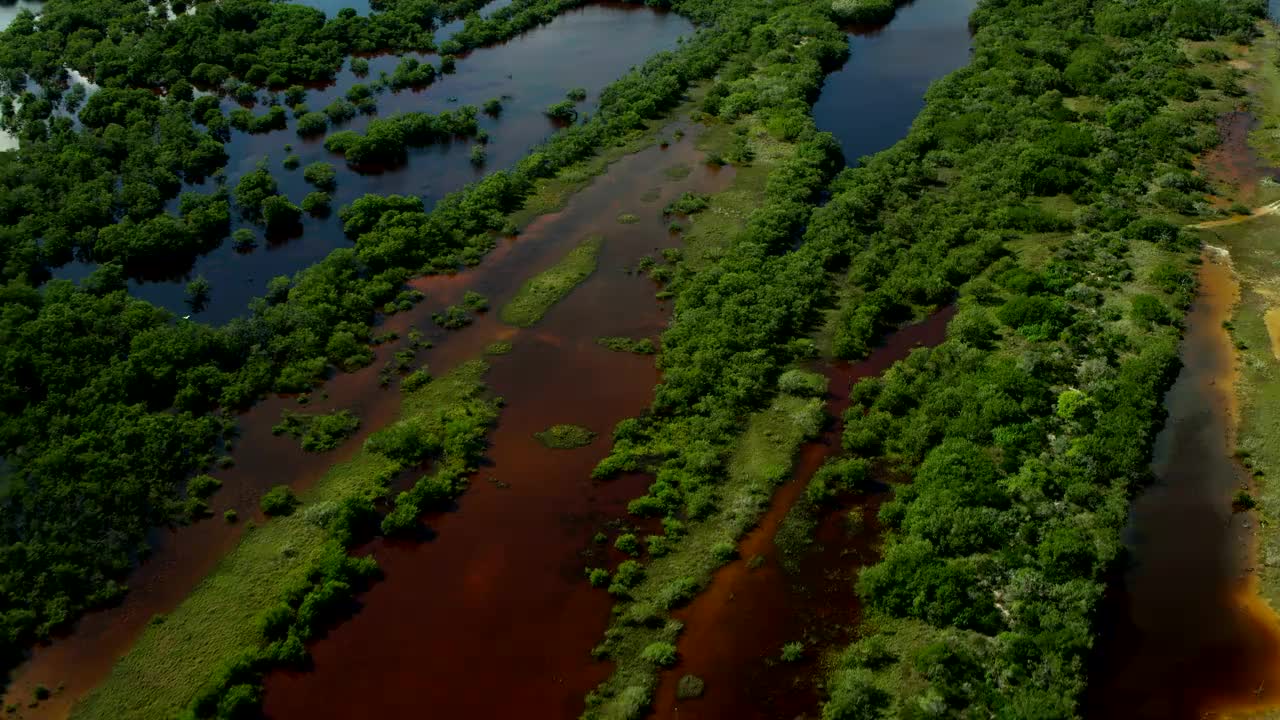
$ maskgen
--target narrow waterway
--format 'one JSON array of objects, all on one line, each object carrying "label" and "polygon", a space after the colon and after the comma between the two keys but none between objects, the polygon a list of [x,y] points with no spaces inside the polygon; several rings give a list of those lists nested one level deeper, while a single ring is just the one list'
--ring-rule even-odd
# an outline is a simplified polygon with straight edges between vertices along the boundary
[{"label": "narrow waterway", "polygon": [[1135,500],[1125,538],[1133,562],[1109,600],[1102,627],[1099,658],[1085,710],[1086,718],[1143,718],[1175,720],[1217,716],[1280,704],[1280,622],[1257,594],[1253,534],[1257,515],[1233,510],[1232,499],[1237,490],[1248,487],[1248,478],[1234,457],[1236,355],[1223,322],[1229,319],[1239,291],[1227,257],[1210,247],[1199,275],[1200,290],[1188,315],[1180,356],[1184,367],[1166,396],[1167,423],[1157,439],[1151,467],[1156,481]]},{"label": "narrow waterway", "polygon": [[[819,439],[802,447],[790,480],[775,493],[769,511],[739,545],[739,559],[717,571],[709,588],[673,615],[686,624],[678,644],[679,664],[662,675],[654,706],[654,717],[675,719],[774,718],[788,720],[814,712],[821,701],[815,681],[822,679],[821,649],[847,644],[861,612],[853,586],[858,569],[878,559],[874,547],[880,527],[875,515],[886,493],[876,493],[859,499],[853,506],[821,515],[814,534],[815,546],[805,553],[793,571],[785,570],[775,539],[785,517],[803,493],[808,481],[827,458],[840,454],[843,422],[833,422]],[[877,376],[916,348],[940,344],[956,308],[947,307],[922,322],[894,332],[868,359],[855,363],[833,363],[821,367],[829,382],[826,411],[837,418],[843,418],[852,385],[862,378]],[[678,679],[688,673],[705,681],[705,693],[698,699],[680,700],[677,696]],[[806,645],[806,656],[801,662],[783,663],[778,660],[783,643],[801,641]],[[848,519],[852,511],[860,521],[851,527]]]},{"label": "narrow waterway", "polygon": [[[739,560],[719,570],[709,588],[675,616],[686,623],[678,644],[679,664],[661,674],[653,715],[662,718],[796,718],[816,711],[820,701],[817,683],[826,675],[821,665],[823,651],[848,643],[861,613],[853,582],[859,568],[876,561],[877,513],[883,494],[862,497],[854,506],[820,516],[813,535],[815,546],[801,558],[794,573],[783,569],[775,539],[782,522],[821,463],[840,452],[841,423],[836,423],[817,440],[802,447],[791,481],[778,490],[760,524],[740,543]],[[932,82],[968,63],[972,45],[967,22],[977,0],[919,0],[902,6],[888,25],[849,27],[850,57],[844,66],[827,77],[813,111],[818,127],[836,135],[849,162],[886,149],[904,137],[924,103],[924,94]],[[953,307],[892,335],[868,360],[856,364],[836,363],[819,368],[831,381],[827,412],[842,417],[851,385],[861,378],[878,374],[918,346],[941,343]],[[678,679],[687,673],[705,681],[705,693],[697,699],[677,699]],[[800,663],[781,663],[779,658],[783,643],[804,641],[807,655]],[[853,531],[848,520],[850,511],[862,520]],[[752,570],[747,560],[762,556],[764,564]]]},{"label": "narrow waterway", "polygon": [[[192,312],[186,304],[186,282],[202,275],[212,286],[209,302],[195,318],[214,325],[247,314],[250,299],[262,296],[273,277],[289,275],[316,263],[337,247],[350,247],[336,210],[367,194],[420,196],[428,209],[446,195],[492,171],[512,168],[531,148],[554,133],[555,126],[543,111],[576,87],[588,91],[582,107],[590,113],[600,90],[652,55],[675,47],[679,38],[692,32],[692,23],[677,14],[622,2],[603,2],[569,10],[547,23],[500,44],[479,48],[458,59],[455,72],[438,76],[430,86],[377,95],[377,115],[359,115],[330,129],[363,132],[372,119],[402,112],[437,113],[500,98],[503,110],[496,116],[479,113],[479,126],[490,136],[483,165],[473,164],[470,152],[473,141],[461,139],[409,150],[406,162],[394,167],[351,169],[341,155],[324,150],[324,136],[305,138],[296,135],[296,118],[290,117],[286,129],[255,135],[234,130],[226,151],[230,159],[224,172],[229,189],[264,160],[282,194],[298,205],[313,188],[304,181],[301,168],[318,160],[332,163],[338,171],[337,188],[331,193],[334,212],[326,217],[303,215],[300,234],[267,238],[260,227],[248,224],[233,209],[232,230],[244,227],[254,230],[259,246],[245,252],[228,241],[175,272],[174,267],[139,268],[129,282],[129,293],[182,315]],[[308,88],[306,104],[315,111],[343,97],[353,85],[368,83],[394,71],[402,56],[439,66],[439,57],[409,53],[403,56],[383,55],[368,58],[369,74],[357,76],[347,63],[328,86]],[[79,281],[97,266],[91,262],[74,262],[54,270],[55,277]],[[214,192],[214,180],[184,187],[184,191]],[[288,170],[281,165],[288,155],[297,155],[300,169]],[[223,99],[224,114],[240,106],[231,99]],[[267,110],[260,102],[252,111],[260,115]],[[436,37],[447,36],[450,26],[443,27]],[[176,213],[176,198],[167,209]]]}]

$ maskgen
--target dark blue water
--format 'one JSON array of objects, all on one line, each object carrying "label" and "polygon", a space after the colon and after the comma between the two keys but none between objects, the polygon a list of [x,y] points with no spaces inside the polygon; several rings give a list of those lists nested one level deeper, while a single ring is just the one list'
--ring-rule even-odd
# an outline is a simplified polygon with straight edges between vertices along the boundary
[{"label": "dark blue water", "polygon": [[[502,97],[504,110],[496,119],[480,115],[480,125],[490,136],[486,162],[478,168],[470,162],[470,140],[411,150],[406,164],[375,174],[360,174],[348,169],[342,157],[324,150],[322,138],[304,139],[296,135],[292,116],[286,130],[252,136],[235,130],[226,149],[230,159],[225,171],[229,188],[265,158],[282,192],[298,205],[312,188],[303,181],[301,168],[314,161],[329,161],[338,169],[338,186],[333,195],[334,214],[327,218],[304,217],[301,236],[267,241],[261,230],[233,217],[233,228],[251,227],[260,245],[249,253],[237,252],[228,240],[183,272],[129,280],[130,293],[182,315],[187,314],[186,283],[201,275],[212,285],[210,301],[196,319],[217,324],[246,314],[250,299],[263,295],[270,279],[280,275],[290,275],[323,259],[333,249],[350,245],[337,218],[337,210],[365,194],[419,196],[429,208],[442,197],[491,171],[510,168],[556,129],[542,111],[577,86],[589,91],[584,108],[594,107],[601,89],[657,52],[674,48],[678,38],[692,31],[692,24],[682,17],[637,5],[601,4],[570,10],[551,22],[500,45],[479,49],[458,60],[456,73],[442,76],[428,88],[381,94],[378,98],[378,116],[410,111],[435,113]],[[394,70],[399,57],[369,57],[369,75],[359,79],[346,66],[330,86],[309,91],[306,104],[318,111],[357,82],[366,83]],[[55,277],[81,281],[96,267],[92,263],[75,262],[54,271]],[[359,116],[335,128],[362,131],[371,118]],[[281,165],[289,153],[300,157],[300,169],[289,171]],[[211,181],[186,189],[211,193]],[[438,57],[418,55],[423,61],[438,64]],[[256,115],[266,112],[261,102],[252,109]],[[237,107],[226,100],[223,111]]]},{"label": "dark blue water", "polygon": [[850,59],[844,67],[828,75],[813,112],[818,127],[837,136],[850,166],[856,164],[859,158],[884,150],[903,138],[924,105],[924,93],[933,81],[968,64],[972,48],[967,19],[977,5],[977,0],[916,0],[900,7],[895,18],[886,26],[849,28]]}]

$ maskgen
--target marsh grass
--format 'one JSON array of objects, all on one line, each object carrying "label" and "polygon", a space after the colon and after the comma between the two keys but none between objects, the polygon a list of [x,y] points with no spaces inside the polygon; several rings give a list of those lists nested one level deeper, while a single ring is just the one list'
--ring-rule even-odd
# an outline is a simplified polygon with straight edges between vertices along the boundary
[{"label": "marsh grass", "polygon": [[596,436],[595,432],[583,427],[566,424],[559,424],[551,427],[544,431],[535,433],[535,437],[546,447],[554,449],[573,449],[583,447],[591,443]]},{"label": "marsh grass", "polygon": [[[315,562],[322,556],[328,533],[312,521],[307,509],[322,503],[360,497],[375,500],[384,496],[397,463],[381,455],[363,450],[349,461],[335,465],[301,496],[303,511],[271,520],[244,533],[238,545],[162,623],[148,626],[128,653],[117,662],[104,682],[73,709],[72,717],[118,720],[147,720],[176,717],[196,693],[228,659],[258,648],[263,640],[253,619],[280,601],[286,591],[305,582]],[[415,392],[402,394],[401,419],[428,419],[460,398],[472,397],[480,390],[487,365],[473,360]]]},{"label": "marsh grass", "polygon": [[[822,400],[781,395],[769,407],[753,415],[735,447],[724,482],[718,488],[718,510],[704,521],[688,523],[687,533],[670,552],[647,563],[644,578],[613,608],[614,620],[596,654],[616,662],[615,673],[589,696],[586,718],[630,718],[647,706],[657,682],[657,669],[644,652],[656,643],[674,643],[681,629],[678,622],[670,619],[668,612],[689,599],[710,581],[714,571],[728,559],[722,549],[726,544],[732,547],[756,524],[767,507],[776,486],[788,479],[796,453],[803,442],[819,433],[823,421]],[[643,698],[643,703],[636,707],[637,698]]]},{"label": "marsh grass", "polygon": [[1272,350],[1272,340],[1265,321],[1267,311],[1280,306],[1280,250],[1273,241],[1280,231],[1280,218],[1268,216],[1205,233],[1207,242],[1228,248],[1241,288],[1240,300],[1233,313],[1228,330],[1238,349],[1239,369],[1236,386],[1238,405],[1237,453],[1253,475],[1256,488],[1251,496],[1261,517],[1259,538],[1260,542],[1258,564],[1262,596],[1274,607],[1280,606],[1280,533],[1280,484],[1273,481],[1280,471],[1280,414],[1274,411],[1280,404],[1280,364]]},{"label": "marsh grass", "polygon": [[524,284],[513,299],[502,308],[500,316],[504,322],[520,327],[529,327],[541,319],[550,308],[579,284],[586,280],[596,268],[599,251],[604,238],[597,235],[591,237],[570,252],[557,264],[533,277]]}]

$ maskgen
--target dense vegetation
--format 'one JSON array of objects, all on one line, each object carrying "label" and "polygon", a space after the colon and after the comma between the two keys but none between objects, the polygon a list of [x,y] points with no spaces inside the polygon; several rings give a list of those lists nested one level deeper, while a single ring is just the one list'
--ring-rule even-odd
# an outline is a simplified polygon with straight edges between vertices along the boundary
[{"label": "dense vegetation", "polygon": [[[926,109],[904,141],[830,183],[831,201],[808,217],[803,183],[777,170],[769,178],[770,201],[750,218],[748,229],[709,267],[682,263],[670,288],[677,296],[674,320],[662,340],[664,378],[650,414],[618,425],[613,453],[597,470],[599,475],[644,468],[656,479],[630,511],[681,522],[718,523],[737,501],[724,470],[747,415],[774,394],[788,364],[811,356],[810,332],[824,320],[836,355],[862,358],[889,329],[962,296],[961,308],[943,348],[918,352],[884,378],[859,385],[844,442],[852,456],[915,478],[886,508],[886,560],[863,574],[859,588],[879,619],[834,675],[826,718],[878,717],[888,709],[910,717],[916,707],[947,716],[1071,717],[1079,694],[1104,572],[1116,557],[1129,494],[1146,477],[1149,446],[1161,414],[1159,399],[1176,365],[1176,319],[1188,297],[1187,253],[1196,243],[1161,217],[1203,207],[1191,156],[1213,143],[1212,110],[1193,101],[1232,92],[1195,73],[1175,39],[1231,32],[1246,40],[1261,3],[1046,3],[998,0],[983,3],[973,18],[977,50],[972,64],[931,88]],[[603,716],[640,712],[652,687],[626,663],[627,636],[646,632],[627,618],[645,601],[662,601],[661,592],[624,603],[601,651],[619,659],[620,672],[588,705]],[[765,103],[749,84],[729,77],[709,93],[704,109],[731,118]],[[668,532],[656,568],[688,540]]]},{"label": "dense vegetation", "polygon": [[[37,290],[49,265],[65,261],[75,248],[92,250],[106,236],[129,230],[129,242],[112,241],[124,260],[173,251],[165,246],[226,222],[230,195],[182,205],[189,209],[179,221],[163,213],[163,204],[182,179],[215,172],[226,160],[215,130],[200,131],[191,119],[203,102],[177,86],[167,96],[113,85],[127,82],[108,73],[92,75],[104,87],[86,106],[88,119],[78,129],[67,117],[21,119],[22,149],[0,156],[0,278],[4,284],[0,334],[4,372],[0,382],[0,454],[6,458],[7,492],[0,512],[5,582],[0,584],[0,633],[5,661],[14,661],[23,646],[74,619],[83,609],[112,601],[125,590],[120,580],[145,548],[148,528],[187,517],[177,494],[188,474],[214,465],[221,439],[234,431],[226,411],[250,404],[266,391],[304,391],[336,368],[351,369],[371,362],[369,327],[378,313],[404,310],[419,296],[401,285],[411,274],[477,262],[538,180],[634,134],[680,100],[689,83],[712,73],[729,50],[724,32],[704,32],[676,52],[658,55],[601,93],[601,113],[558,134],[509,172],[499,172],[443,199],[430,214],[417,198],[365,197],[342,215],[355,247],[341,250],[292,278],[278,277],[247,318],[216,329],[182,320],[126,294],[122,266],[107,262],[80,286],[54,281]],[[29,63],[58,55],[77,23],[85,24],[83,35],[114,47],[126,37],[145,48],[161,20],[146,19],[142,3],[109,5],[53,0],[45,8],[50,22],[67,16],[67,32],[54,34],[22,18],[0,37],[0,53],[52,88],[60,82]],[[279,225],[295,222],[301,209],[280,197],[265,170],[236,188],[250,216]],[[455,36],[457,42],[478,42],[548,18],[558,4],[517,3]],[[220,12],[240,7],[293,7],[247,0],[216,5]],[[30,52],[30,43],[52,43],[55,53]],[[695,20],[715,17],[709,10],[694,12]],[[178,45],[195,53],[202,43]],[[316,170],[315,183],[329,182]]]},{"label": "dense vegetation", "polygon": [[[1172,365],[1186,238],[1153,214],[1195,211],[1201,196],[1188,156],[1213,140],[1197,96],[1232,91],[1192,72],[1173,38],[1247,33],[1261,6],[1248,0],[986,1],[974,17],[978,49],[971,67],[938,84],[910,137],[858,169],[836,176],[840,153],[807,115],[823,75],[845,52],[832,18],[882,2],[772,4],[745,0],[670,3],[705,27],[677,51],[658,55],[603,92],[598,113],[563,130],[509,172],[493,173],[426,212],[418,198],[365,196],[340,214],[353,244],[291,278],[277,278],[246,319],[216,329],[182,320],[126,295],[124,272],[208,249],[225,238],[233,209],[275,232],[295,225],[303,209],[279,194],[267,168],[248,174],[233,190],[181,196],[176,215],[164,209],[186,182],[219,174],[231,126],[248,132],[280,126],[282,108],[223,116],[217,97],[194,97],[193,84],[233,94],[330,77],[350,51],[431,48],[434,22],[477,5],[384,0],[368,18],[258,0],[225,0],[170,19],[143,3],[49,0],[39,23],[25,12],[0,37],[4,119],[23,146],[0,157],[0,442],[6,491],[0,511],[0,661],[13,662],[25,645],[119,595],[151,527],[190,516],[179,492],[190,475],[213,467],[234,426],[229,412],[271,391],[304,391],[333,371],[369,364],[372,322],[417,300],[405,279],[479,261],[540,180],[632,135],[675,105],[694,81],[716,77],[701,107],[711,121],[736,128],[716,159],[747,165],[770,142],[788,145],[744,226],[713,249],[676,261],[665,291],[677,298],[672,324],[661,340],[664,377],[650,414],[621,424],[598,475],[651,469],[655,483],[630,509],[667,520],[656,545],[671,554],[688,528],[727,511],[720,484],[749,419],[790,409],[809,432],[814,401],[784,373],[817,351],[809,336],[827,318],[836,355],[860,358],[887,330],[963,294],[951,341],[858,388],[845,442],[849,452],[916,477],[886,509],[886,560],[864,575],[859,588],[884,621],[921,624],[921,647],[876,650],[873,637],[854,649],[834,680],[828,718],[856,717],[851,709],[915,698],[956,712],[1072,714],[1103,570],[1113,558],[1126,495],[1141,476],[1163,385]],[[377,518],[364,498],[324,523],[334,540],[262,631],[263,646],[226,668],[190,708],[195,715],[234,717],[257,703],[256,678],[267,667],[301,659],[301,641],[315,634],[373,570],[344,549]],[[446,457],[380,520],[384,533],[410,531],[420,511],[457,493],[494,410],[475,398],[459,415],[381,431],[367,449],[397,471],[429,455]],[[328,138],[352,162],[396,162],[407,145],[474,128],[473,110],[441,118],[407,115],[375,121],[367,132]],[[575,2],[530,0],[468,22],[440,51],[453,54],[544,21]],[[85,283],[45,282],[49,270],[79,254],[106,261]],[[591,707],[643,707],[650,686],[605,687]],[[638,595],[645,569],[633,559],[610,575],[620,597]],[[675,659],[666,635],[636,655],[652,668]],[[696,592],[701,574],[674,584],[656,617]],[[64,69],[76,69],[103,87],[85,100]],[[333,172],[317,165],[306,180],[332,190]],[[346,100],[305,126],[357,111]],[[690,196],[671,211],[699,213],[708,201]],[[431,73],[407,65],[399,75],[410,85]],[[405,390],[431,387],[426,372]],[[832,201],[813,210],[824,188]]]}]

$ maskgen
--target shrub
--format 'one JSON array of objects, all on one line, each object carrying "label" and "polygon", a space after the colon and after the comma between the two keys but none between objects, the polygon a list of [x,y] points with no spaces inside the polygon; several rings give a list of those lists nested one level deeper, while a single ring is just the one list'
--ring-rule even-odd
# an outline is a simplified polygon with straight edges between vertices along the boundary
[{"label": "shrub", "polygon": [[265,493],[260,501],[260,507],[263,513],[269,516],[286,516],[291,514],[300,503],[290,488],[285,485],[277,485]]},{"label": "shrub", "polygon": [[711,549],[711,554],[716,563],[722,565],[728,563],[737,557],[738,553],[734,544],[729,542],[721,542],[714,545]]},{"label": "shrub", "polygon": [[442,312],[433,314],[432,319],[439,326],[445,329],[455,330],[460,329],[472,323],[473,319],[462,306],[455,305],[451,305]]},{"label": "shrub", "polygon": [[327,162],[315,162],[310,164],[304,169],[303,176],[306,182],[322,190],[331,191],[336,187],[336,171],[333,165]]},{"label": "shrub", "polygon": [[608,586],[610,582],[610,575],[608,571],[602,568],[588,568],[586,572],[589,583],[593,587],[600,588]]},{"label": "shrub", "polygon": [[644,575],[644,569],[639,563],[633,560],[628,560],[621,563],[615,571],[613,580],[609,586],[608,593],[616,595],[624,595],[642,580]]},{"label": "shrub", "polygon": [[566,96],[570,101],[579,102],[585,100],[587,96],[587,92],[585,88],[578,87],[572,89],[567,92]]},{"label": "shrub", "polygon": [[640,553],[640,544],[635,534],[627,533],[618,536],[614,544],[615,548],[622,552],[632,556],[638,556]]},{"label": "shrub", "polygon": [[820,397],[826,394],[828,383],[827,378],[819,374],[799,369],[793,369],[785,372],[780,376],[778,382],[779,388],[783,393],[800,397]]},{"label": "shrub", "polygon": [[546,447],[556,449],[572,449],[582,447],[591,443],[597,434],[592,431],[579,426],[564,424],[559,424],[539,433],[535,433],[535,437]]},{"label": "shrub", "polygon": [[190,498],[207,499],[215,493],[222,485],[221,481],[206,474],[202,474],[192,477],[187,484],[187,493]]},{"label": "shrub", "polygon": [[223,518],[226,523],[232,524],[238,521],[238,512],[234,509],[229,509],[224,512]]},{"label": "shrub", "polygon": [[686,674],[679,679],[677,687],[677,698],[682,699],[691,699],[699,697],[703,694],[705,687],[705,682],[700,678],[691,674]]},{"label": "shrub", "polygon": [[554,120],[562,122],[572,122],[578,118],[578,112],[572,101],[566,100],[550,106],[544,111],[546,115]]},{"label": "shrub", "polygon": [[641,653],[641,658],[645,661],[661,667],[669,667],[674,664],[677,658],[677,652],[676,647],[672,644],[667,642],[659,641],[650,644],[643,649]]},{"label": "shrub", "polygon": [[1247,491],[1242,489],[1236,492],[1232,502],[1233,509],[1238,512],[1250,510],[1257,507],[1257,500]]},{"label": "shrub", "polygon": [[302,209],[310,215],[325,215],[330,209],[332,200],[329,193],[321,191],[314,191],[307,194],[304,198],[302,205]]},{"label": "shrub", "polygon": [[895,13],[895,0],[834,0],[831,5],[831,13],[838,22],[849,23],[883,23],[892,18]]},{"label": "shrub", "polygon": [[781,653],[781,661],[791,663],[797,662],[803,658],[804,650],[803,643],[798,641],[786,643],[783,647]]}]

